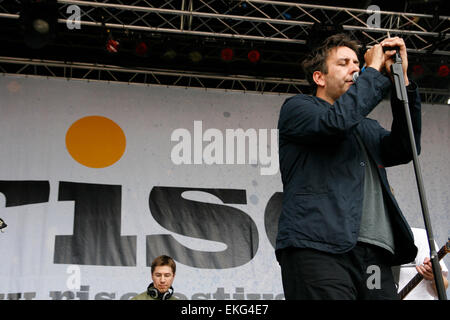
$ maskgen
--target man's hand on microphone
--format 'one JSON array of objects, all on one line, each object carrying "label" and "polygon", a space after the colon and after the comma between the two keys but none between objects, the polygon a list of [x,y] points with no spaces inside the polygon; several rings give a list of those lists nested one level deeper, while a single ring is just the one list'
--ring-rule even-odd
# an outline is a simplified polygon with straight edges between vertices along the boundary
[{"label": "man's hand on microphone", "polygon": [[[386,38],[379,44],[384,48],[398,47],[399,49],[400,56],[402,60],[403,76],[404,74],[405,85],[408,86],[409,82],[407,74],[408,62],[407,55],[406,46],[403,39],[398,37],[391,38]],[[391,70],[391,66],[394,62],[392,58],[396,52],[395,50],[386,50],[385,55],[385,67],[388,74],[392,79]]]},{"label": "man's hand on microphone", "polygon": [[377,44],[373,46],[373,47],[366,51],[365,56],[364,54],[364,59],[367,67],[371,67],[381,72],[382,72],[385,66],[385,55],[382,48],[381,44]]}]

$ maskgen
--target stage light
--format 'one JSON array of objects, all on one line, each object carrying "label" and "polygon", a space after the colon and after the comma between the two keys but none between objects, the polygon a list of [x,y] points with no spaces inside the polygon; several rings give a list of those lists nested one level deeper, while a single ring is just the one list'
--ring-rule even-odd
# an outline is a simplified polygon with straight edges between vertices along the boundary
[{"label": "stage light", "polygon": [[57,21],[57,0],[24,0],[22,3],[22,7],[20,13],[20,20],[24,33],[24,41],[28,47],[39,49],[43,47],[56,37]]},{"label": "stage light", "polygon": [[119,49],[120,42],[114,38],[110,30],[108,29],[106,30],[107,36],[107,38],[105,46],[107,51],[111,53],[116,53],[120,50]]},{"label": "stage light", "polygon": [[252,63],[256,63],[259,62],[261,55],[259,51],[255,49],[249,51],[247,56],[249,61]]},{"label": "stage light", "polygon": [[147,55],[148,51],[148,46],[146,42],[145,41],[141,41],[137,43],[135,49],[135,53],[139,56],[143,57]]},{"label": "stage light", "polygon": [[175,59],[177,57],[177,53],[173,48],[169,48],[165,50],[162,55],[162,58],[167,61],[171,61]]},{"label": "stage light", "polygon": [[119,49],[119,42],[113,39],[109,39],[106,44],[106,50],[112,53],[117,53]]},{"label": "stage light", "polygon": [[33,27],[38,33],[42,34],[46,34],[49,32],[50,28],[50,27],[47,21],[41,19],[37,19],[33,21]]},{"label": "stage light", "polygon": [[438,75],[441,77],[446,77],[450,74],[450,70],[448,66],[449,65],[440,65],[438,71]]},{"label": "stage light", "polygon": [[412,66],[412,73],[413,77],[417,78],[418,77],[422,76],[424,74],[424,70],[423,66],[419,64],[416,64]]},{"label": "stage light", "polygon": [[189,59],[194,63],[200,63],[198,62],[202,61],[203,57],[202,53],[198,50],[194,50],[190,52],[189,53]]},{"label": "stage light", "polygon": [[221,54],[220,55],[222,60],[226,62],[228,62],[232,60],[234,56],[234,52],[233,49],[227,47],[221,50]]}]

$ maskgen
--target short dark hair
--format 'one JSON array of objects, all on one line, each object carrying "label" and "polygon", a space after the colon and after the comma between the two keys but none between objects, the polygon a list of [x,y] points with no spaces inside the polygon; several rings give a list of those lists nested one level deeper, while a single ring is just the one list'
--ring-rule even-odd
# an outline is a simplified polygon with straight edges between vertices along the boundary
[{"label": "short dark hair", "polygon": [[302,67],[305,73],[306,78],[309,83],[312,87],[315,95],[317,88],[317,86],[313,79],[313,74],[316,70],[326,74],[328,71],[326,61],[332,49],[339,47],[347,47],[355,51],[358,56],[359,50],[359,42],[350,38],[347,34],[340,33],[331,36],[325,39],[323,43],[312,51],[310,55],[302,62]]},{"label": "short dark hair", "polygon": [[153,274],[154,271],[156,267],[161,266],[167,266],[171,267],[173,273],[175,274],[176,272],[176,265],[174,260],[170,257],[166,255],[162,255],[154,259],[151,265],[151,273]]}]

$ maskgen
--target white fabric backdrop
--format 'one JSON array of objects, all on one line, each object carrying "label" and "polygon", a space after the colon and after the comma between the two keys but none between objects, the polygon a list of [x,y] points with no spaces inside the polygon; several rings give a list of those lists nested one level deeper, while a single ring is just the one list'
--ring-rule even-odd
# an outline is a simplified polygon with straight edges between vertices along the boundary
[{"label": "white fabric backdrop", "polygon": [[[50,186],[48,202],[16,206],[6,206],[6,199],[0,192],[0,216],[9,225],[0,236],[0,245],[2,249],[0,269],[0,300],[15,297],[41,299],[56,299],[64,296],[79,299],[125,299],[144,291],[150,281],[150,269],[146,264],[146,236],[160,234],[170,234],[181,244],[193,250],[206,251],[220,251],[227,248],[223,243],[192,238],[169,231],[155,221],[149,209],[149,195],[153,187],[215,188],[245,190],[247,204],[225,204],[245,212],[256,225],[259,243],[256,254],[249,262],[239,266],[225,269],[198,268],[178,263],[174,287],[180,298],[193,299],[266,299],[283,298],[280,271],[264,226],[264,212],[270,198],[282,189],[279,172],[273,175],[261,175],[261,164],[205,164],[175,165],[171,159],[171,152],[177,142],[171,141],[171,135],[177,128],[185,128],[194,136],[194,121],[202,121],[203,133],[210,128],[218,129],[224,136],[227,129],[255,129],[257,133],[264,129],[276,129],[279,109],[286,96],[194,89],[131,85],[114,83],[69,81],[58,79],[32,78],[4,76],[0,78],[0,181],[48,181]],[[58,201],[59,186],[62,181],[121,186],[121,236],[136,236],[136,266],[76,265],[54,263],[55,237],[59,235],[72,235],[74,230],[74,201]],[[450,107],[441,105],[423,105],[423,131],[421,163],[436,241],[440,246],[444,244],[449,233],[450,129]],[[126,138],[126,150],[121,159],[109,167],[96,169],[87,167],[74,160],[68,152],[65,142],[66,132],[72,124],[82,117],[97,115],[113,120],[123,131]],[[400,205],[412,227],[423,227],[413,168],[411,164],[388,170],[389,175]],[[389,128],[391,116],[389,108],[384,101],[370,116]],[[220,204],[224,203],[214,196],[203,193],[193,195],[192,200]],[[268,135],[267,151],[275,150]],[[79,290],[73,289],[73,283],[80,285]],[[75,282],[78,270],[80,283]]]}]

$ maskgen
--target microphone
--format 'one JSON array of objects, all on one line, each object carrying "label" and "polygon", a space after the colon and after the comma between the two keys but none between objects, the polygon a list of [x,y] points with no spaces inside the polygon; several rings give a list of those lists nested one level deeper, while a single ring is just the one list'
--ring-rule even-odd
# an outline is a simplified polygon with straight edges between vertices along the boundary
[{"label": "microphone", "polygon": [[352,76],[353,83],[354,81],[355,83],[358,77],[359,77],[361,73],[365,71],[366,67],[365,65],[364,65],[361,70],[360,72],[354,72]]}]

